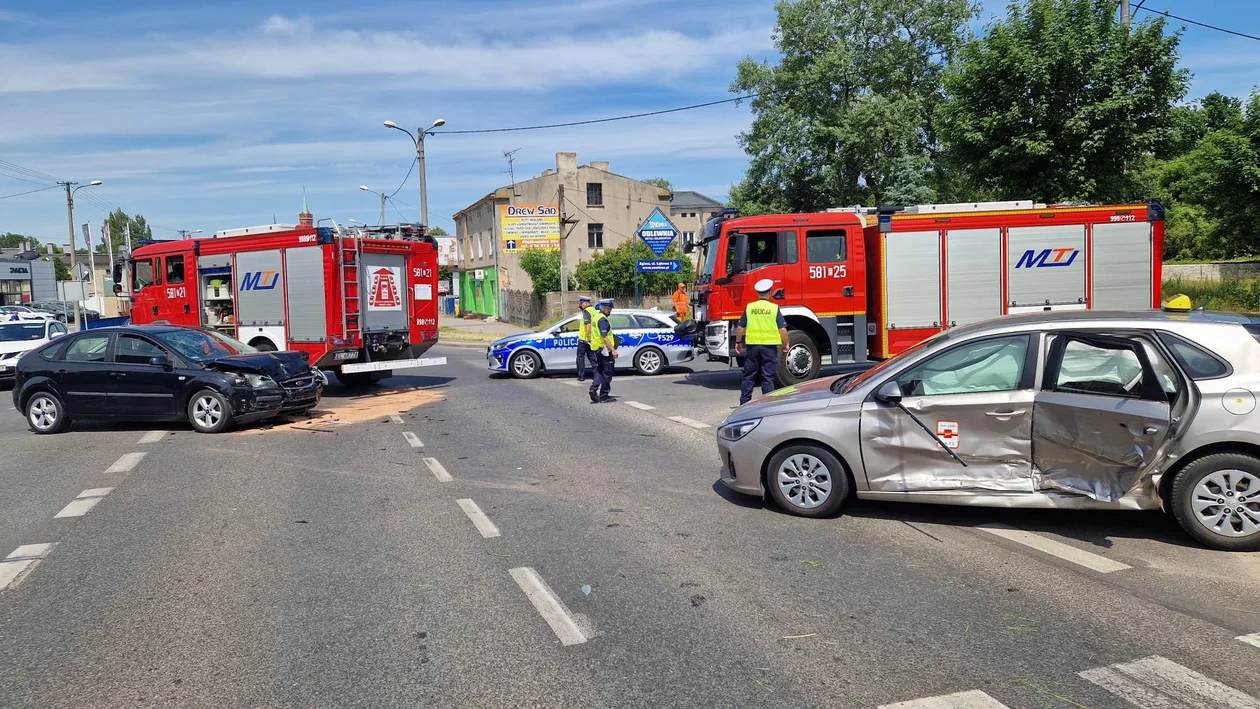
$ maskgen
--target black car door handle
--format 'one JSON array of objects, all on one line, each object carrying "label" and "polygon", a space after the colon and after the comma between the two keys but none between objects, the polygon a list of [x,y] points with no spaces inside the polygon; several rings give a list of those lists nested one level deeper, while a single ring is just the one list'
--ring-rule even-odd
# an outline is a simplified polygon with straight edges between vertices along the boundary
[{"label": "black car door handle", "polygon": [[65,369],[59,369],[54,372],[58,375],[63,375],[67,374],[67,370]]},{"label": "black car door handle", "polygon": [[124,373],[118,372],[114,372],[110,374],[115,378],[123,378],[127,375]]}]

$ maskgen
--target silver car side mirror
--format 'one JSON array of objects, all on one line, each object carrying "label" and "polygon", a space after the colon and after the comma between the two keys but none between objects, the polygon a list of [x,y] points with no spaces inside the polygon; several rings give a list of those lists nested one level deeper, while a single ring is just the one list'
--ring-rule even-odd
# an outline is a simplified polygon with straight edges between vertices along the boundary
[{"label": "silver car side mirror", "polygon": [[888,404],[899,404],[903,398],[903,393],[899,383],[895,380],[890,380],[881,385],[875,394],[874,398],[881,403]]}]

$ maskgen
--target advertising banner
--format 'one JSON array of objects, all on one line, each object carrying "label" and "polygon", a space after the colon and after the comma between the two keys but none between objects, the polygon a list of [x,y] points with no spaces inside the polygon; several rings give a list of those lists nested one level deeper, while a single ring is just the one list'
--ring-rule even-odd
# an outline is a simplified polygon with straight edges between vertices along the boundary
[{"label": "advertising banner", "polygon": [[560,230],[559,207],[555,204],[525,204],[521,205],[500,205],[500,232],[502,236],[504,250],[510,252],[524,249],[553,248],[560,248]]}]

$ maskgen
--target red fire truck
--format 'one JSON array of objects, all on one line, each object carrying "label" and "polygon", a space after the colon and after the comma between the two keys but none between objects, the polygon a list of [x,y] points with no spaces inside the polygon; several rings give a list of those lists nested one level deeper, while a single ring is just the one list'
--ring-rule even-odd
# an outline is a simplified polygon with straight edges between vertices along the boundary
[{"label": "red fire truck", "polygon": [[328,227],[273,225],[223,231],[210,238],[152,243],[138,248],[115,268],[115,283],[130,283],[131,319],[134,324],[164,323],[211,327],[263,351],[294,350],[308,353],[311,362],[322,369],[333,371],[343,384],[358,385],[385,378],[396,370],[442,363],[441,359],[419,358],[438,340],[437,247],[433,238],[399,229],[396,238],[373,238]]},{"label": "red fire truck", "polygon": [[1165,212],[1158,203],[1102,206],[1038,205],[1028,201],[950,204],[739,217],[730,209],[707,222],[700,244],[701,256],[693,299],[695,316],[710,360],[731,361],[736,321],[756,295],[752,285],[766,277],[776,283],[770,298],[780,306],[789,327],[790,347],[778,368],[782,385],[815,378],[825,357],[835,364],[885,359],[946,328],[1007,314],[1045,310],[1159,308]]}]

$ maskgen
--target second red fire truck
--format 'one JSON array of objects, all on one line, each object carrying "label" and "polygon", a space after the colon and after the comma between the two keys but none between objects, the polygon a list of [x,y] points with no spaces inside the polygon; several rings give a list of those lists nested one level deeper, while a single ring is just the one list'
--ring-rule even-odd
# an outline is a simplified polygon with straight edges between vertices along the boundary
[{"label": "second red fire truck", "polygon": [[903,208],[843,209],[820,213],[739,217],[729,210],[708,221],[699,244],[701,256],[693,298],[694,315],[710,359],[731,361],[736,321],[756,295],[752,285],[765,277],[774,281],[771,299],[779,304],[789,326],[790,348],[779,365],[781,383],[788,385],[815,378],[825,358],[835,365],[885,359],[949,327],[1007,314],[1046,310],[1159,308],[1165,212],[1158,203],[1100,206],[1038,205],[1026,200],[995,203],[924,205]]},{"label": "second red fire truck", "polygon": [[420,358],[438,340],[437,243],[417,228],[398,227],[388,239],[305,224],[297,226],[275,225],[223,231],[210,238],[154,243],[140,247],[115,269],[115,283],[130,283],[131,319],[134,324],[162,323],[211,327],[263,351],[292,350],[308,353],[311,364],[334,373],[343,384],[360,385],[387,377],[395,370],[441,363]]}]

